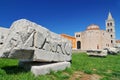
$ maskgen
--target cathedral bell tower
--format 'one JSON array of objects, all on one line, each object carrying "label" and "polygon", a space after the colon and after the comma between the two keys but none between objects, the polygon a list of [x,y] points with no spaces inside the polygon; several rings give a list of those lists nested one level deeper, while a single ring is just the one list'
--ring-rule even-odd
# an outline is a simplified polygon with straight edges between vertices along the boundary
[{"label": "cathedral bell tower", "polygon": [[111,40],[111,44],[114,48],[115,44],[115,22],[110,12],[109,11],[108,17],[106,21],[106,31],[110,34]]}]

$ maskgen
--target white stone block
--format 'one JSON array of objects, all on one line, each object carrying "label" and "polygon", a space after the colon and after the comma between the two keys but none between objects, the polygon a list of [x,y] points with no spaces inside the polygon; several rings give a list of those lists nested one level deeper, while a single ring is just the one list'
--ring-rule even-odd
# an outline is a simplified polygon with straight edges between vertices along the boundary
[{"label": "white stone block", "polygon": [[9,30],[8,28],[4,28],[0,27],[0,50],[2,46],[3,45],[5,40],[7,37]]},{"label": "white stone block", "polygon": [[34,39],[35,37],[35,44],[34,42],[35,47],[39,48],[40,50],[42,48],[44,43],[45,43],[45,38],[43,34],[39,32],[36,32]]},{"label": "white stone block", "polygon": [[[55,61],[55,62],[66,61],[71,61],[72,47],[72,45],[70,41],[64,38],[63,38],[59,35],[33,22],[29,21],[25,19],[20,19],[22,20],[15,21],[10,28],[8,34],[10,34],[6,36],[7,38],[2,48],[1,49],[2,57],[8,58],[12,58],[25,59],[36,61],[50,62]],[[30,50],[30,54],[29,52]]]},{"label": "white stone block", "polygon": [[46,62],[50,62],[54,61],[55,62],[66,61],[70,61],[71,59],[71,55],[68,56],[63,54],[64,53],[56,53],[58,52],[54,53],[56,52],[51,52],[39,49],[36,49],[34,53],[33,61],[37,61]]},{"label": "white stone block", "polygon": [[60,63],[55,63],[43,65],[38,66],[37,64],[37,66],[33,66],[31,67],[31,71],[35,76],[48,74],[52,71],[56,71],[55,72],[62,70],[66,70],[65,69],[70,67],[70,62],[58,62]]}]

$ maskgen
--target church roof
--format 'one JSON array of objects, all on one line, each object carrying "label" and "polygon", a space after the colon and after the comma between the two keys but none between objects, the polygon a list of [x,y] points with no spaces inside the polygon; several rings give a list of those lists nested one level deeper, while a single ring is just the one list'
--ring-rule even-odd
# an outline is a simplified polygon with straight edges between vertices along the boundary
[{"label": "church roof", "polygon": [[100,30],[99,26],[98,25],[92,24],[93,25],[89,25],[87,28],[87,30]]},{"label": "church roof", "polygon": [[65,34],[59,34],[64,37],[75,38],[75,37]]}]

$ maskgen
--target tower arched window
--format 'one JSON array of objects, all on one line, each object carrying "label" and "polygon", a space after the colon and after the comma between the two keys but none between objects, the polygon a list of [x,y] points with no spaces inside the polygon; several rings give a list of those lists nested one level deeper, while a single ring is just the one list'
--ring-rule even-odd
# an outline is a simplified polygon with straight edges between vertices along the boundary
[{"label": "tower arched window", "polygon": [[111,39],[113,36],[114,35],[111,35]]},{"label": "tower arched window", "polygon": [[76,37],[80,37],[80,35],[76,35]]},{"label": "tower arched window", "polygon": [[113,31],[111,28],[111,33]]},{"label": "tower arched window", "polygon": [[113,43],[113,40],[111,40],[111,43]]},{"label": "tower arched window", "polygon": [[109,26],[109,23],[107,23],[107,26]]},{"label": "tower arched window", "polygon": [[108,31],[109,33],[109,28]]},{"label": "tower arched window", "polygon": [[78,35],[75,36],[78,37]]},{"label": "tower arched window", "polygon": [[112,23],[110,23],[110,26],[112,26]]}]

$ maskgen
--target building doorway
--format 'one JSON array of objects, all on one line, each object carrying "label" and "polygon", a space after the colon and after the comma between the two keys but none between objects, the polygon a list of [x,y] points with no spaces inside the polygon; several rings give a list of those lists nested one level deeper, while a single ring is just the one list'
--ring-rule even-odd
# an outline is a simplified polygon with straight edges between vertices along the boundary
[{"label": "building doorway", "polygon": [[79,41],[77,41],[77,49],[81,49],[81,42]]}]

